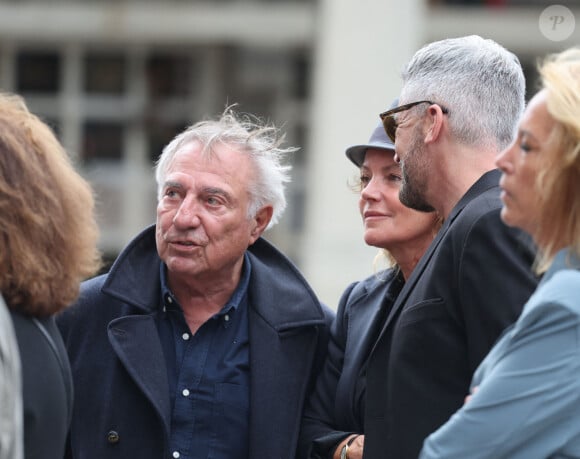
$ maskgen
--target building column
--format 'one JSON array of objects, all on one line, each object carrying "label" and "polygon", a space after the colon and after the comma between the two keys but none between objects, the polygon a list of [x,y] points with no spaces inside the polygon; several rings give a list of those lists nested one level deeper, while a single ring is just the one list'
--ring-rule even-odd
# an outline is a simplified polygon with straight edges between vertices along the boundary
[{"label": "building column", "polygon": [[315,40],[311,134],[308,147],[306,228],[302,242],[301,268],[321,300],[335,309],[340,295],[347,285],[373,273],[373,259],[378,250],[364,244],[362,222],[358,210],[358,194],[349,189],[348,181],[357,176],[358,171],[345,157],[344,151],[350,145],[367,142],[379,119],[378,114],[389,107],[393,98],[398,96],[401,87],[400,70],[421,45],[426,12],[425,0],[410,0],[403,2],[396,0],[320,0],[318,15],[318,36]]}]

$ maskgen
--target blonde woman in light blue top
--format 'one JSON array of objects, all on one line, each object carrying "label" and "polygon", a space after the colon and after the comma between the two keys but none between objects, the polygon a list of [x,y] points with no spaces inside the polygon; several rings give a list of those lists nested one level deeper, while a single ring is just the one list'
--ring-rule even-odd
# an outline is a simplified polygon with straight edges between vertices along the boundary
[{"label": "blonde woman in light blue top", "polygon": [[573,48],[546,58],[539,68],[543,88],[531,100],[521,120],[516,140],[498,156],[496,163],[502,171],[502,219],[507,225],[522,228],[534,238],[540,253],[535,267],[538,273],[544,273],[542,281],[525,306],[520,317],[514,325],[507,329],[474,374],[471,393],[462,408],[424,442],[420,459],[508,458],[513,459],[580,458],[580,49]]}]

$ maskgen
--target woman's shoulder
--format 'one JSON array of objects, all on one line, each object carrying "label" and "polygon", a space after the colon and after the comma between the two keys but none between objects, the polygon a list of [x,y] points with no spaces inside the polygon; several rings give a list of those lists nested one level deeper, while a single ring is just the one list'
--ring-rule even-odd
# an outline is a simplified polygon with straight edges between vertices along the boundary
[{"label": "woman's shoulder", "polygon": [[580,285],[580,272],[576,270],[565,269],[551,273],[547,279],[543,279],[538,287],[528,300],[516,325],[516,333],[527,333],[548,328],[560,329],[565,322],[569,326],[580,326],[580,301],[578,301]]},{"label": "woman's shoulder", "polygon": [[580,290],[580,271],[573,269],[562,269],[555,273],[545,282],[540,285],[535,295],[538,302],[543,303],[557,304],[567,308],[580,315],[580,301],[578,301]]},{"label": "woman's shoulder", "polygon": [[351,305],[362,301],[366,301],[369,297],[384,296],[393,282],[397,277],[398,270],[392,268],[388,268],[377,272],[361,280],[354,282],[344,291],[341,303],[347,303]]},{"label": "woman's shoulder", "polygon": [[538,303],[543,304],[559,305],[568,309],[580,315],[580,301],[578,301],[580,290],[580,261],[577,256],[567,250],[563,250],[556,255],[552,264],[544,276],[531,300]]},{"label": "woman's shoulder", "polygon": [[391,268],[388,268],[377,272],[359,281],[354,284],[353,292],[357,291],[358,292],[363,291],[367,292],[372,292],[376,290],[383,290],[387,288],[396,276],[397,273],[395,269]]}]

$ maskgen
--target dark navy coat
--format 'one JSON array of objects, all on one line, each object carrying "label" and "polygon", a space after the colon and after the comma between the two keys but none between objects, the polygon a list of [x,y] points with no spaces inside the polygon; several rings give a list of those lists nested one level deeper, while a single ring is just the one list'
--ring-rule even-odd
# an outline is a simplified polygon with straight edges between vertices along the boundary
[{"label": "dark navy coat", "polygon": [[300,438],[299,459],[309,458],[324,459],[332,457],[338,443],[352,433],[364,434],[364,405],[365,365],[373,345],[387,315],[390,310],[403,283],[402,275],[390,269],[373,275],[346,288],[341,297],[337,311],[337,316],[332,326],[328,354],[304,413]]},{"label": "dark navy coat", "polygon": [[[76,459],[108,459],[121,458],[158,459],[170,457],[168,446],[170,422],[170,397],[164,356],[157,330],[155,319],[160,302],[159,260],[155,243],[155,227],[151,226],[138,235],[121,254],[107,274],[83,283],[79,300],[57,318],[68,351],[73,374],[75,397],[69,456]],[[294,458],[304,402],[326,352],[329,328],[334,313],[320,303],[310,287],[290,261],[261,237],[248,249],[252,270],[248,293],[249,304],[250,370],[249,458],[288,459]]]}]

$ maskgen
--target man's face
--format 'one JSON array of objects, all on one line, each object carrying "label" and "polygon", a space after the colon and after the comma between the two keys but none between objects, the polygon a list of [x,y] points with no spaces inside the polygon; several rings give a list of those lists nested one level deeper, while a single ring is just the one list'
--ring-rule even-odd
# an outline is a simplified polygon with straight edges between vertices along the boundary
[{"label": "man's face", "polygon": [[434,211],[434,209],[428,202],[426,197],[430,167],[430,162],[425,150],[422,131],[422,118],[416,114],[416,110],[412,110],[401,114],[397,121],[398,125],[395,143],[395,148],[401,163],[402,177],[403,178],[399,194],[399,198],[404,205],[413,209],[426,212]]},{"label": "man's face", "polygon": [[193,280],[226,278],[241,267],[245,250],[257,239],[261,232],[254,218],[248,218],[248,208],[250,201],[248,187],[254,176],[249,157],[228,146],[222,145],[215,146],[213,157],[202,157],[201,147],[196,141],[182,146],[175,156],[166,175],[161,197],[157,207],[156,243],[160,258],[166,263],[170,281],[188,282]]}]

